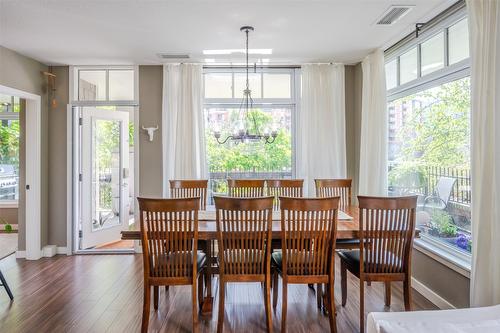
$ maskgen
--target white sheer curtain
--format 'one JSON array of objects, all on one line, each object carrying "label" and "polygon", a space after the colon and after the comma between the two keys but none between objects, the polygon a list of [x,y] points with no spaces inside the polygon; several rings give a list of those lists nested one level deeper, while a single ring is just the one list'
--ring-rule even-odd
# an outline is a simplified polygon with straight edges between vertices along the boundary
[{"label": "white sheer curtain", "polygon": [[365,58],[362,63],[363,80],[362,85],[362,110],[360,148],[359,189],[359,194],[364,195],[383,196],[387,195],[387,165],[388,125],[388,118],[386,100],[386,83],[385,74],[384,55],[382,50],[377,50]]},{"label": "white sheer curtain", "polygon": [[302,66],[302,92],[301,103],[297,117],[297,137],[296,141],[297,163],[297,178],[304,178],[304,195],[315,196],[314,178],[346,178],[345,113],[345,76],[344,65],[338,64],[314,64]]},{"label": "white sheer curtain", "polygon": [[203,78],[202,65],[192,64],[169,64],[164,66],[163,73],[162,131],[163,135],[163,180],[164,196],[168,195],[168,179],[198,179],[207,177],[203,109]]},{"label": "white sheer curtain", "polygon": [[484,306],[496,304],[500,304],[500,0],[468,0],[467,5],[469,17],[469,23],[471,59],[471,112],[472,116],[471,141],[471,175],[473,184],[472,199],[472,219],[473,223],[471,291],[471,306]]}]

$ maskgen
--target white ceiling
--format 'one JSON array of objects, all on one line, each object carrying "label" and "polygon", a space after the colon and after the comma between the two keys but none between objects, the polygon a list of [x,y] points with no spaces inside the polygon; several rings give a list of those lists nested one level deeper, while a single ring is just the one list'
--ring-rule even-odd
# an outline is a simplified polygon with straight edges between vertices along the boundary
[{"label": "white ceiling", "polygon": [[[202,61],[215,56],[203,56],[202,51],[209,49],[239,49],[244,47],[244,34],[239,31],[241,25],[253,25],[256,31],[250,35],[250,48],[273,49],[273,55],[260,56],[269,59],[271,64],[283,64],[330,61],[352,63],[360,61],[367,53],[378,47],[387,47],[414,29],[414,23],[428,20],[455,2],[451,0],[229,0],[100,0],[0,0],[0,44],[4,46],[48,64],[86,65],[91,64],[155,64],[163,62],[158,58],[157,53],[189,53],[194,61]],[[414,4],[412,11],[392,26],[377,26],[373,24],[389,6],[396,4]],[[230,59],[218,57],[217,61],[242,62],[242,55],[237,55]]]}]

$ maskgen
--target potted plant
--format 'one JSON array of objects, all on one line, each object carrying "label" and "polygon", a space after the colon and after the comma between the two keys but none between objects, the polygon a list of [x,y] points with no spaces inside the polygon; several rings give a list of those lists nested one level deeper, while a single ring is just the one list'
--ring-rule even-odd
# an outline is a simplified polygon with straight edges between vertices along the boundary
[{"label": "potted plant", "polygon": [[12,225],[7,222],[2,218],[0,218],[0,224],[3,224],[4,226],[4,232],[9,233],[13,232],[13,230]]},{"label": "potted plant", "polygon": [[458,232],[458,228],[453,222],[451,216],[444,211],[437,210],[432,213],[430,225],[429,234],[441,238],[450,243],[455,245]]}]

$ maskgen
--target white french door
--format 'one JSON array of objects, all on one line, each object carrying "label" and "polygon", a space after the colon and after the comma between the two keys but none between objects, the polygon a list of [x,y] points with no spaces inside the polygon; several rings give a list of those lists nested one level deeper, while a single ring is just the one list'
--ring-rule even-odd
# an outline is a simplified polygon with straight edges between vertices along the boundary
[{"label": "white french door", "polygon": [[81,218],[80,222],[81,238],[80,249],[87,249],[100,245],[120,240],[120,232],[127,229],[129,225],[129,160],[129,113],[120,111],[99,109],[83,107],[81,117]]}]

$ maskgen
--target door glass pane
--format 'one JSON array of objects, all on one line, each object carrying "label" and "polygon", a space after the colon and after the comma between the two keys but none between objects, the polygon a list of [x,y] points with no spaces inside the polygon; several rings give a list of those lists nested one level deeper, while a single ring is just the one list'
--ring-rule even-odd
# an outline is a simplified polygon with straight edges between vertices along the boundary
[{"label": "door glass pane", "polygon": [[79,81],[78,85],[79,89],[78,95],[80,101],[97,101],[106,100],[106,72],[103,70],[79,70]]},{"label": "door glass pane", "polygon": [[417,78],[417,48],[415,47],[400,56],[400,85],[411,81]]},{"label": "door glass pane", "polygon": [[387,90],[389,90],[396,87],[397,85],[397,59],[394,59],[386,64],[385,66],[386,76],[386,80]]},{"label": "door glass pane", "polygon": [[232,73],[207,73],[203,76],[205,77],[205,82],[204,86],[205,92],[205,98],[232,98]]},{"label": "door glass pane", "polygon": [[109,100],[117,100],[121,101],[134,100],[134,70],[109,70]]},{"label": "door glass pane", "polygon": [[433,72],[444,67],[444,34],[440,33],[421,44],[421,75],[423,76]]},{"label": "door glass pane", "polygon": [[273,74],[263,73],[263,83],[264,87],[263,96],[265,98],[285,98],[289,99],[291,96],[291,74]]},{"label": "door glass pane", "polygon": [[92,196],[91,200],[92,204],[92,232],[97,231],[109,227],[115,226],[120,224],[120,190],[121,176],[120,172],[121,168],[120,161],[120,143],[121,125],[120,121],[114,120],[94,119],[93,118],[92,124]]},{"label": "door glass pane", "polygon": [[468,26],[467,19],[463,19],[448,29],[449,55],[449,64],[453,64],[465,59],[469,58],[469,39]]},{"label": "door glass pane", "polygon": [[[249,84],[252,98],[262,98],[261,87],[261,73],[249,73]],[[243,98],[243,92],[246,87],[246,74],[242,73],[234,73],[234,97],[238,99],[239,98]]]},{"label": "door glass pane", "polygon": [[0,201],[5,200],[18,200],[19,188],[19,141],[20,133],[19,120],[0,120]]}]

